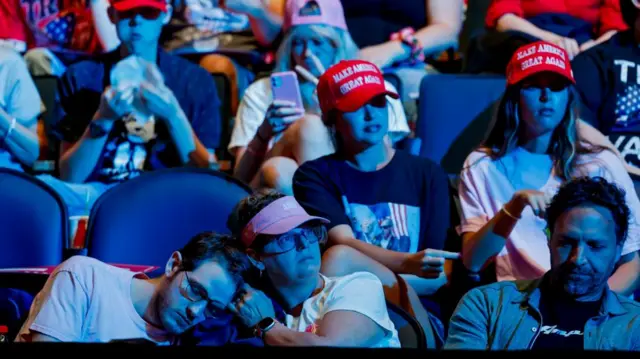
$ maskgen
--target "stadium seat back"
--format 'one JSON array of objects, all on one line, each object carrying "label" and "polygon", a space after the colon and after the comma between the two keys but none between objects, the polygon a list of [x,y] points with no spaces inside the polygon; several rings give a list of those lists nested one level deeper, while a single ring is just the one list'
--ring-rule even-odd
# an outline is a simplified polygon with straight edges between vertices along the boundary
[{"label": "stadium seat back", "polygon": [[172,252],[181,248],[193,236],[204,231],[228,232],[226,221],[234,206],[251,192],[246,185],[223,173],[207,169],[175,168],[147,173],[114,187],[101,196],[92,209],[87,230],[87,254],[102,261],[112,263],[164,266]]},{"label": "stadium seat back", "polygon": [[68,238],[68,214],[66,205],[56,192],[45,183],[30,175],[10,169],[0,169],[0,227],[2,231],[0,238],[0,268],[9,268],[57,265],[62,261]]},{"label": "stadium seat back", "polygon": [[438,163],[450,174],[458,174],[468,154],[481,143],[488,130],[493,110],[505,89],[505,78],[498,76],[459,75],[437,74],[424,77],[421,84],[418,122],[416,128],[416,136],[422,139],[420,155],[429,158]]}]

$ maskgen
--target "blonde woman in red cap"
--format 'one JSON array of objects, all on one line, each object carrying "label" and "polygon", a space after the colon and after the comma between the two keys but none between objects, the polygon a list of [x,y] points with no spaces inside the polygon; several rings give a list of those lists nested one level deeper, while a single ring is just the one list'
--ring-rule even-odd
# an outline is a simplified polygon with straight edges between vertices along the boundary
[{"label": "blonde woman in red cap", "polygon": [[564,49],[546,42],[537,42],[520,48],[513,56],[508,66],[506,91],[500,103],[491,129],[484,143],[468,157],[460,176],[459,190],[462,212],[461,224],[457,231],[463,236],[462,262],[471,273],[478,275],[490,274],[488,281],[531,279],[539,277],[550,269],[550,255],[547,242],[545,209],[561,184],[577,176],[601,176],[623,188],[633,217],[617,269],[608,281],[611,289],[623,294],[631,294],[637,286],[640,273],[640,261],[637,252],[640,248],[640,231],[639,224],[640,204],[633,185],[622,161],[615,152],[585,140],[584,129],[578,118],[579,98],[574,87],[575,83],[568,55]]},{"label": "blonde woman in red cap", "polygon": [[[286,194],[292,194],[291,181],[294,173],[300,164],[336,151],[320,118],[320,110],[315,92],[318,77],[328,68],[342,60],[356,59],[358,55],[358,49],[349,32],[340,0],[288,0],[284,19],[283,38],[275,59],[275,72],[297,71],[302,107],[292,102],[274,99],[269,78],[260,79],[252,84],[246,91],[239,106],[228,149],[236,158],[234,176],[256,187],[274,188]],[[391,100],[387,107],[391,139],[395,141],[407,136],[410,132],[402,105],[399,100]],[[391,84],[386,84],[391,90],[396,91]]]},{"label": "blonde woman in red cap", "polygon": [[[364,269],[375,273],[382,279],[390,299],[398,288],[414,289],[422,299],[426,299],[447,283],[444,267],[446,259],[456,260],[459,254],[442,251],[449,226],[449,193],[447,176],[441,167],[428,159],[414,156],[404,151],[397,151],[384,139],[388,132],[387,101],[399,96],[385,88],[381,72],[374,64],[364,61],[353,60],[341,62],[328,69],[320,78],[317,91],[324,122],[332,136],[336,152],[305,163],[296,172],[293,183],[294,195],[304,208],[312,214],[328,218],[331,222],[328,233],[329,244],[343,250],[333,251],[331,247],[322,260],[327,273],[342,274]],[[372,263],[364,263],[358,259],[360,252],[368,256]],[[424,310],[419,303],[408,309]],[[426,307],[436,306],[433,302],[423,302]]]}]

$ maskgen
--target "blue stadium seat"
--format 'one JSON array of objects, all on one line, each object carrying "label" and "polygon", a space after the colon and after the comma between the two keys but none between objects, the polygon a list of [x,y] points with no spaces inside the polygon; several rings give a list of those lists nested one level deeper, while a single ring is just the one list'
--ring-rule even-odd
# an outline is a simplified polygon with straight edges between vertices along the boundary
[{"label": "blue stadium seat", "polygon": [[2,233],[0,237],[0,268],[30,267],[37,266],[53,266],[62,262],[68,238],[68,217],[66,205],[53,189],[43,182],[32,176],[24,173],[8,169],[0,169],[0,226]]},{"label": "blue stadium seat", "polygon": [[438,163],[450,174],[458,174],[467,156],[482,140],[487,132],[495,102],[501,97],[506,85],[504,77],[496,76],[435,74],[424,77],[421,84],[418,122],[416,128],[416,136],[422,140],[420,152],[421,156],[429,158]]},{"label": "blue stadium seat", "polygon": [[221,233],[229,233],[226,224],[227,218],[234,206],[251,192],[250,188],[239,181],[223,173],[207,169],[175,168],[151,172],[123,183],[111,189],[99,198],[91,211],[86,238],[87,254],[104,262],[113,263],[164,266],[172,252],[180,248],[195,234],[209,230]]}]

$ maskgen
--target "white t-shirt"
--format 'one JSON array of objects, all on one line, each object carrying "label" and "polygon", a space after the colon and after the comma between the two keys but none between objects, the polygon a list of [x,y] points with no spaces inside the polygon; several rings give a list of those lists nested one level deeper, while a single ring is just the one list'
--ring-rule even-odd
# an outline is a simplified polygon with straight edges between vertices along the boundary
[{"label": "white t-shirt", "polygon": [[[44,106],[41,101],[38,91],[33,81],[22,56],[9,47],[0,46],[0,108],[12,117],[15,118],[17,123],[28,126],[31,126],[38,115],[44,111]],[[0,167],[9,168],[22,171],[22,167],[15,157],[0,145]]]},{"label": "white t-shirt", "polygon": [[[259,127],[264,120],[268,108],[273,101],[270,80],[268,77],[256,81],[248,87],[243,96],[236,115],[234,126],[228,148],[230,150],[237,147],[246,147],[254,137]],[[402,104],[399,100],[388,98],[389,126],[389,132],[393,139],[405,137],[410,133],[410,131]],[[385,82],[387,90],[397,92],[392,84]],[[275,141],[271,141],[271,147]]]},{"label": "white t-shirt", "polygon": [[[530,153],[520,147],[498,160],[493,161],[483,152],[473,152],[466,160],[460,177],[459,192],[462,210],[461,224],[458,228],[459,233],[476,232],[495,216],[517,191],[527,189],[540,191],[552,195],[556,194],[563,180],[556,176],[552,168],[552,160],[549,155]],[[526,207],[506,242],[505,246],[496,258],[496,274],[499,281],[508,280],[533,279],[541,276],[550,269],[550,254],[547,243],[546,228],[546,221],[536,216],[530,207]],[[573,176],[600,176],[626,190],[626,200],[632,214],[627,239],[623,247],[622,255],[640,250],[640,231],[639,224],[640,204],[633,183],[619,158],[610,151],[605,150],[600,153],[585,155],[578,159],[578,166]]]},{"label": "white t-shirt", "polygon": [[371,347],[378,348],[400,348],[400,343],[396,329],[388,314],[382,284],[376,276],[367,272],[358,272],[346,276],[329,278],[321,275],[324,281],[324,287],[321,292],[305,301],[299,317],[294,317],[287,314],[285,323],[288,328],[301,332],[307,332],[314,333],[321,324],[322,318],[328,313],[334,311],[352,311],[365,315],[379,325],[385,332],[384,339]]},{"label": "white t-shirt", "polygon": [[162,345],[169,345],[173,338],[164,331],[149,324],[136,312],[131,299],[131,284],[134,277],[147,279],[144,274],[136,273],[109,265],[89,257],[75,256],[60,264],[52,274],[41,291],[34,300],[28,317],[15,340],[19,342],[30,342],[31,331],[36,331],[64,342],[108,342],[115,339],[147,339]]}]

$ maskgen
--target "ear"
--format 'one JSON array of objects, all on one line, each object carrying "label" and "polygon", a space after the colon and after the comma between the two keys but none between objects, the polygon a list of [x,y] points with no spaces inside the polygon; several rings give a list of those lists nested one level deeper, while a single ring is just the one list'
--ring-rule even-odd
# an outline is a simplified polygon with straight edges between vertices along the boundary
[{"label": "ear", "polygon": [[115,9],[111,6],[109,6],[109,7],[107,10],[108,17],[111,23],[115,25],[117,22],[116,14]]},{"label": "ear", "polygon": [[261,260],[260,261],[259,255],[255,250],[251,249],[247,249],[247,251],[246,252],[250,262],[254,266],[258,269],[262,271],[265,270],[264,262],[263,264]]},{"label": "ear", "polygon": [[167,25],[170,21],[172,17],[173,8],[172,5],[168,4],[167,5],[167,9],[164,15],[163,22],[162,20],[163,25]]},{"label": "ear", "polygon": [[172,278],[174,276],[180,271],[182,263],[182,256],[180,252],[178,251],[174,251],[165,266],[165,274],[168,278]]}]

